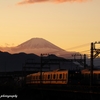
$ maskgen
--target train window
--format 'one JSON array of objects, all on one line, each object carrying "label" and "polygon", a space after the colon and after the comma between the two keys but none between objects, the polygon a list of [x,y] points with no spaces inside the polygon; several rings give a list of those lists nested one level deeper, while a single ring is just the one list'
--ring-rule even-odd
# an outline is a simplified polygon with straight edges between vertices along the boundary
[{"label": "train window", "polygon": [[40,78],[39,79],[42,77],[40,76],[39,75]]},{"label": "train window", "polygon": [[48,75],[48,79],[50,79],[50,75]]},{"label": "train window", "polygon": [[40,76],[38,76],[38,79],[40,79]]},{"label": "train window", "polygon": [[35,80],[35,75],[34,78]]},{"label": "train window", "polygon": [[58,79],[58,74],[56,74],[56,78]]},{"label": "train window", "polygon": [[48,79],[48,75],[46,75],[46,79]]},{"label": "train window", "polygon": [[39,76],[37,76],[37,79],[39,79]]},{"label": "train window", "polygon": [[54,73],[53,78],[54,80],[56,76],[56,75]]},{"label": "train window", "polygon": [[65,74],[63,72],[63,80],[65,78]]},{"label": "train window", "polygon": [[38,79],[40,79],[40,75],[39,74]]},{"label": "train window", "polygon": [[37,80],[37,75],[36,78]]},{"label": "train window", "polygon": [[62,74],[61,75],[60,73],[59,78],[62,79]]},{"label": "train window", "polygon": [[51,75],[51,80],[52,78],[52,73]]},{"label": "train window", "polygon": [[34,79],[36,79],[36,76],[34,76]]},{"label": "train window", "polygon": [[44,79],[44,76],[42,74],[42,79]]}]

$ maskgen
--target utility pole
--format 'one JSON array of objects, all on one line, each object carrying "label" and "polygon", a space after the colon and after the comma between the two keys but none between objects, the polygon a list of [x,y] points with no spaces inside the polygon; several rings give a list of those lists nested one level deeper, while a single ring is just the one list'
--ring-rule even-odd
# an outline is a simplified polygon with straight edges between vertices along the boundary
[{"label": "utility pole", "polygon": [[91,67],[90,70],[90,88],[92,86],[93,80],[93,53],[94,47],[94,43],[92,41],[91,46],[91,56],[90,67]]},{"label": "utility pole", "polygon": [[91,43],[91,53],[90,66],[90,88],[92,86],[93,82],[93,72],[94,64],[94,60],[93,62],[94,58],[96,58],[100,53],[100,49],[95,48],[96,43],[97,44],[100,44],[100,40],[99,42],[95,41],[97,42],[92,43],[94,42]]},{"label": "utility pole", "polygon": [[86,67],[86,54],[84,54],[84,70]]},{"label": "utility pole", "polygon": [[40,73],[40,83],[42,86],[42,78],[43,80],[42,74],[43,64],[44,66],[43,60],[43,56],[47,55],[49,54],[41,54],[41,60]]},{"label": "utility pole", "polygon": [[42,66],[43,68],[42,62],[42,58],[43,54],[41,54],[41,61],[40,72],[40,83],[42,86]]},{"label": "utility pole", "polygon": [[[57,59],[50,59],[50,55],[49,54],[41,54],[41,62],[40,62],[40,83],[42,85],[43,77],[42,76],[43,74],[42,73],[43,73],[43,70],[45,68],[47,69],[49,68],[50,71],[50,65],[59,65],[59,63],[56,63],[55,61],[57,61]],[[44,65],[48,64],[49,65],[49,67],[44,67]],[[44,58],[45,56],[48,56],[47,58]],[[54,61],[52,62],[52,61]],[[58,61],[59,61],[59,60]],[[54,62],[54,63],[53,63]]]}]

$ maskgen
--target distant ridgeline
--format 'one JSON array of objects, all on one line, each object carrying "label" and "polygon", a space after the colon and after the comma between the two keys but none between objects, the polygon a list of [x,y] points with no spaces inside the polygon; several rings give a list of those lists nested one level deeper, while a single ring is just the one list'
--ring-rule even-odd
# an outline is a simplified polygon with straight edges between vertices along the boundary
[{"label": "distant ridgeline", "polygon": [[[41,61],[40,57],[34,54],[30,54],[22,53],[11,54],[7,52],[1,52],[0,50],[0,72],[4,72],[7,71],[5,72],[14,71],[22,71],[23,66],[31,67],[27,69],[28,71],[33,70],[36,70],[34,71],[38,70],[38,71],[41,69],[37,69],[41,67]],[[71,69],[69,70],[78,69],[83,69],[83,67],[78,64],[73,63],[72,61],[68,59],[69,60],[59,57],[58,57],[54,55],[50,55],[46,57],[45,56],[45,60],[44,57],[42,61],[44,63],[43,67],[49,67],[49,69],[43,69],[44,71],[49,70],[54,70],[59,68],[64,69]],[[33,69],[32,68],[33,66]]]},{"label": "distant ridgeline", "polygon": [[27,59],[33,59],[38,60],[39,58],[37,55],[33,54],[17,53],[19,54],[11,54],[7,52],[1,52],[0,50],[0,71],[21,71],[23,66],[25,63]]}]

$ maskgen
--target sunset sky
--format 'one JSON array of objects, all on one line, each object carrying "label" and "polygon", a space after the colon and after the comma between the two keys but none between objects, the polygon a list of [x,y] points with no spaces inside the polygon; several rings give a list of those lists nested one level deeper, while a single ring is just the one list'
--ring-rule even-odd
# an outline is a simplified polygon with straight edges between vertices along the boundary
[{"label": "sunset sky", "polygon": [[75,47],[82,45],[84,45],[84,48],[75,48],[72,50],[77,51],[84,51],[90,49],[90,43],[92,42],[99,41],[100,39],[100,0],[0,0],[0,46],[16,46],[23,42],[24,42],[32,38],[38,37],[43,38],[64,49],[67,50],[71,51],[72,49],[70,48]]}]

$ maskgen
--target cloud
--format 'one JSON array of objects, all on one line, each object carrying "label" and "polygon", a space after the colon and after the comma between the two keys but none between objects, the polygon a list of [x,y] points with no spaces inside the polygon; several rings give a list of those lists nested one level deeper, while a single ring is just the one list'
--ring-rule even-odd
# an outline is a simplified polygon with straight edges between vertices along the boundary
[{"label": "cloud", "polygon": [[79,3],[90,1],[92,0],[24,0],[22,1],[16,4],[19,4],[17,5],[28,4],[32,4],[38,2],[55,2],[59,3],[66,2],[81,2]]}]

